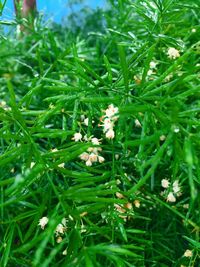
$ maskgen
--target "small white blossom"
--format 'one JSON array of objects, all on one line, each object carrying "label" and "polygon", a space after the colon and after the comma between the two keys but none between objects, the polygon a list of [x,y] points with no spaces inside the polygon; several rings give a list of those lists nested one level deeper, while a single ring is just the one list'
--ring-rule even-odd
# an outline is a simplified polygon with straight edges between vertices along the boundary
[{"label": "small white blossom", "polygon": [[167,202],[176,202],[176,199],[172,192],[170,192],[167,197]]},{"label": "small white blossom", "polygon": [[167,179],[162,179],[161,182],[161,186],[164,188],[168,188],[170,183]]},{"label": "small white blossom", "polygon": [[135,207],[137,208],[141,207],[139,206],[141,205],[139,200],[135,200],[134,203]]},{"label": "small white blossom", "polygon": [[173,77],[173,74],[170,74],[166,76],[164,80],[165,82],[169,82]]},{"label": "small white blossom", "polygon": [[57,243],[61,243],[63,239],[62,238],[61,236],[58,236],[56,240]]},{"label": "small white blossom", "polygon": [[141,128],[142,125],[141,124],[139,120],[137,119],[135,119],[135,125],[137,128]]},{"label": "small white blossom", "polygon": [[160,137],[160,141],[164,141],[166,138],[166,136],[165,135],[161,135]]},{"label": "small white blossom", "polygon": [[185,204],[183,204],[183,208],[185,209],[189,209],[189,204],[187,203]]},{"label": "small white blossom", "polygon": [[106,133],[106,138],[111,139],[113,139],[115,136],[114,130],[113,129],[109,129]]},{"label": "small white blossom", "polygon": [[192,257],[193,254],[191,250],[187,249],[184,254],[184,257],[188,257],[188,258]]},{"label": "small white blossom", "polygon": [[65,249],[62,253],[63,255],[67,255],[67,249]]},{"label": "small white blossom", "polygon": [[97,160],[98,156],[94,153],[91,153],[89,156],[89,160],[92,162],[97,162]]},{"label": "small white blossom", "polygon": [[84,118],[84,123],[87,127],[89,123],[89,119],[87,118],[85,120]]},{"label": "small white blossom", "polygon": [[175,126],[174,128],[174,132],[177,133],[180,131],[179,127]]},{"label": "small white blossom", "polygon": [[113,128],[114,127],[114,123],[108,118],[107,117],[104,121],[103,125],[104,129],[104,133],[105,132],[108,130]]},{"label": "small white blossom", "polygon": [[63,225],[64,226],[66,227],[67,223],[67,219],[65,218],[63,218],[61,222]]},{"label": "small white blossom", "polygon": [[115,159],[118,160],[119,158],[119,154],[115,154]]},{"label": "small white blossom", "polygon": [[85,115],[83,113],[80,117],[81,121],[84,121],[85,117]]},{"label": "small white blossom", "polygon": [[81,141],[82,137],[82,135],[79,131],[79,133],[75,133],[73,138],[71,139],[74,140],[76,142]]},{"label": "small white blossom", "polygon": [[150,64],[149,64],[151,69],[155,69],[157,64],[157,62],[151,61]]},{"label": "small white blossom", "polygon": [[84,135],[83,140],[85,141],[89,141],[90,138],[86,135],[88,134]]},{"label": "small white blossom", "polygon": [[181,56],[180,55],[180,54],[178,50],[172,47],[169,48],[167,54],[168,52],[168,57],[171,59],[175,59]]},{"label": "small white blossom", "polygon": [[84,152],[79,156],[81,160],[87,161],[89,158],[89,154],[85,152]]},{"label": "small white blossom", "polygon": [[190,31],[192,31],[192,33],[196,33],[196,29],[194,28]]},{"label": "small white blossom", "polygon": [[95,152],[97,151],[93,149],[95,148],[92,147],[90,147],[86,150],[91,153],[95,151]]},{"label": "small white blossom", "polygon": [[1,101],[0,102],[0,107],[4,108],[5,106],[6,108],[7,103],[3,100]]},{"label": "small white blossom", "polygon": [[0,107],[7,111],[7,110],[11,110],[11,108],[7,106],[7,103],[3,100],[1,101],[0,102]]},{"label": "small white blossom", "polygon": [[59,166],[57,167],[64,168],[65,164],[66,163],[62,163],[58,165]]},{"label": "small white blossom", "polygon": [[153,74],[153,70],[149,69],[151,70],[148,70],[147,75],[150,76]]},{"label": "small white blossom", "polygon": [[124,197],[124,195],[119,192],[116,192],[116,197],[120,199],[123,199]]},{"label": "small white blossom", "polygon": [[91,142],[95,145],[100,145],[100,140],[99,139],[94,137],[94,138],[91,139]]},{"label": "small white blossom", "polygon": [[114,204],[115,209],[119,212],[121,213],[125,213],[126,211],[127,210],[118,204]]},{"label": "small white blossom", "polygon": [[57,152],[58,150],[59,149],[55,148],[50,151],[52,152]]},{"label": "small white blossom", "polygon": [[47,224],[49,220],[47,217],[43,217],[39,220],[39,224],[37,225],[40,225],[42,230],[44,230],[44,229]]},{"label": "small white blossom", "polygon": [[99,163],[103,163],[105,161],[104,157],[100,156],[98,156],[98,159]]},{"label": "small white blossom", "polygon": [[105,113],[106,111],[106,116],[109,117],[111,117],[118,113],[118,109],[116,106],[115,108],[113,104],[110,104],[106,110]]},{"label": "small white blossom", "polygon": [[86,162],[86,166],[92,166],[92,164],[91,160],[88,159]]},{"label": "small white blossom", "polygon": [[63,226],[63,224],[59,223],[61,224],[58,224],[55,231],[57,237],[58,236],[60,235],[58,234],[64,234],[65,230],[66,232],[66,228],[67,227]]},{"label": "small white blossom", "polygon": [[173,191],[174,193],[178,193],[180,190],[179,183],[178,185],[178,180],[176,180],[175,182],[174,180],[173,187]]}]

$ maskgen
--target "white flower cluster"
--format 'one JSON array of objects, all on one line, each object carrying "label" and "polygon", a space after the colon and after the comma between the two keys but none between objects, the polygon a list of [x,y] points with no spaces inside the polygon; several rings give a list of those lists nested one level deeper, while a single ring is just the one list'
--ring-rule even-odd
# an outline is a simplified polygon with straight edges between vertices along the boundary
[{"label": "white flower cluster", "polygon": [[162,191],[162,195],[166,196],[166,201],[169,202],[176,202],[176,197],[177,197],[181,196],[182,192],[181,194],[181,188],[180,188],[178,180],[175,180],[172,185],[171,187],[170,184],[170,183],[168,179],[162,179],[161,184],[162,187],[166,189],[163,193]]},{"label": "white flower cluster", "polygon": [[76,142],[83,140],[82,139],[82,135],[79,131],[78,133],[75,133],[72,139],[73,140]]},{"label": "white flower cluster", "polygon": [[186,257],[190,258],[194,255],[193,254],[192,250],[187,249],[186,251],[185,251],[183,256]]},{"label": "white flower cluster", "polygon": [[55,230],[55,234],[57,238],[56,241],[57,243],[61,243],[62,241],[62,234],[63,236],[67,229],[67,222],[66,218],[63,218],[61,222],[61,223],[58,224]]},{"label": "white flower cluster", "polygon": [[40,226],[43,231],[45,227],[48,223],[49,219],[46,217],[42,217],[39,221],[38,225]]},{"label": "white flower cluster", "polygon": [[[57,239],[56,240],[57,244],[58,243],[62,242],[62,235],[66,232],[67,228],[67,222],[66,218],[63,218],[61,223],[58,224],[55,230],[55,234]],[[48,217],[43,217],[39,220],[39,224],[38,224],[41,228],[43,231],[44,229],[48,223],[49,221]]]},{"label": "white flower cluster", "polygon": [[12,109],[10,107],[9,108],[7,104],[3,99],[1,102],[0,100],[0,107],[7,111]]},{"label": "white flower cluster", "polygon": [[105,111],[105,115],[101,117],[100,121],[104,123],[103,124],[99,126],[102,126],[103,128],[103,132],[104,132],[107,139],[113,139],[115,137],[114,126],[115,123],[118,119],[118,115],[116,115],[118,112],[118,108],[116,107],[112,104],[111,103]]},{"label": "white flower cluster", "polygon": [[[88,152],[84,152],[78,157],[82,160],[85,161],[86,166],[92,166],[92,164],[96,162],[102,163],[106,160],[98,153],[102,151],[103,150],[99,147],[89,147],[87,151]],[[94,137],[93,138],[89,138],[85,137],[85,138],[87,141],[91,141],[93,145],[99,146],[101,143],[99,139]]]},{"label": "white flower cluster", "polygon": [[147,76],[151,76],[151,75],[156,73],[156,71],[157,67],[156,67],[158,63],[154,61],[151,61],[149,65],[150,68],[147,73]]},{"label": "white flower cluster", "polygon": [[171,59],[175,59],[181,56],[180,55],[180,54],[178,50],[172,47],[169,48],[167,53],[169,58]]}]

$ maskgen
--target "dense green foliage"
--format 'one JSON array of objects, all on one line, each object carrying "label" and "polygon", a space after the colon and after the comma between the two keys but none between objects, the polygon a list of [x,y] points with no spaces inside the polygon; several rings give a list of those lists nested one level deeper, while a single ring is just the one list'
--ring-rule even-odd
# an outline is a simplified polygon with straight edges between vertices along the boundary
[{"label": "dense green foliage", "polygon": [[[200,0],[155,0],[149,1],[109,0],[110,8],[103,10],[89,11],[81,22],[71,19],[67,27],[55,25],[51,28],[44,28],[38,19],[34,32],[19,38],[1,33],[0,50],[0,235],[0,266],[20,267],[39,266],[97,267],[188,266],[200,266],[200,242],[199,238],[200,216],[200,165],[199,161],[200,153],[200,87],[199,83],[200,73],[200,29],[199,25],[200,13]],[[112,126],[116,137],[108,139],[101,125],[105,122],[105,111],[111,103],[119,110]],[[98,148],[105,162],[85,163],[79,156],[93,147]],[[101,145],[95,145],[90,141],[77,141],[72,138],[76,132],[101,139]],[[41,217],[48,217],[48,224],[42,229],[38,224]],[[63,233],[55,230],[62,220]]]}]

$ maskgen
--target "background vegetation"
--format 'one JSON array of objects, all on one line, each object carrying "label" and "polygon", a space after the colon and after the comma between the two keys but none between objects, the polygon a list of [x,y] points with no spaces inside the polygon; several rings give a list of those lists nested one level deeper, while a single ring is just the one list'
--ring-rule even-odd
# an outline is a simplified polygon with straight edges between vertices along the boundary
[{"label": "background vegetation", "polygon": [[[156,0],[150,1],[108,0],[110,7],[105,10],[94,10],[84,9],[77,19],[72,13],[67,25],[53,25],[47,29],[38,15],[31,33],[16,38],[15,29],[6,35],[1,29],[0,56],[0,216],[0,266],[18,266],[23,267],[34,266],[105,267],[144,266],[200,266],[199,254],[200,250],[199,232],[200,218],[200,166],[199,162],[200,150],[200,97],[199,74],[200,34],[199,19],[200,2],[196,0]],[[101,155],[106,161],[88,166],[78,157],[90,147],[96,147],[90,142],[73,140],[74,133],[101,138]],[[119,108],[118,118],[114,127],[115,135],[113,139],[106,139],[100,120],[110,103]],[[177,201],[168,200],[174,181],[178,181],[179,191],[173,194]],[[180,56],[169,58],[169,48],[176,48]],[[43,231],[38,223],[43,216],[49,220]],[[56,227],[62,220],[64,228],[63,233],[55,232]],[[163,179],[168,180],[171,184],[166,190],[162,187]],[[26,25],[26,21],[17,21],[10,24],[22,23]],[[89,124],[84,123],[84,118],[89,118]],[[184,254],[187,249],[191,254]]]}]

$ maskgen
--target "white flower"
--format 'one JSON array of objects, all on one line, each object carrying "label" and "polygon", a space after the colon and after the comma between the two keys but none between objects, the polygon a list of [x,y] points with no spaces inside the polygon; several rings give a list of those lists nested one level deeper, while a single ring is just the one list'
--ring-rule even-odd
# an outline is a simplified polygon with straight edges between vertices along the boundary
[{"label": "white flower", "polygon": [[185,209],[189,209],[189,204],[187,203],[185,204],[183,204],[183,208]]},{"label": "white flower", "polygon": [[91,142],[95,145],[100,145],[100,140],[99,139],[94,137],[94,138],[91,139]]},{"label": "white flower", "polygon": [[166,136],[165,135],[161,135],[160,137],[160,141],[164,141],[166,138]]},{"label": "white flower", "polygon": [[98,156],[98,159],[99,163],[103,163],[105,161],[104,157],[100,156]]},{"label": "white flower", "polygon": [[57,243],[61,243],[63,239],[61,238],[63,237],[59,236],[58,237],[56,240]]},{"label": "white flower", "polygon": [[174,132],[177,133],[180,131],[179,127],[175,126],[174,128]]},{"label": "white flower", "polygon": [[139,120],[137,119],[135,119],[135,126],[139,128],[141,128],[141,124]]},{"label": "white flower", "polygon": [[135,200],[134,203],[135,207],[137,208],[141,207],[139,206],[141,205],[139,200]]},{"label": "white flower", "polygon": [[151,61],[150,64],[149,64],[151,69],[155,69],[157,64],[157,62]]},{"label": "white flower", "polygon": [[7,103],[3,100],[1,101],[0,102],[0,107],[4,108],[5,106],[6,108]]},{"label": "white flower", "polygon": [[119,192],[116,192],[116,197],[120,199],[123,199],[124,197],[124,195]]},{"label": "white flower", "polygon": [[164,188],[168,188],[170,183],[167,179],[162,179],[161,182],[161,186]]},{"label": "white flower", "polygon": [[84,121],[85,117],[85,115],[83,113],[80,117],[81,121]]},{"label": "white flower", "polygon": [[107,117],[104,121],[103,125],[104,129],[104,133],[105,132],[110,129],[114,127],[114,123],[108,118]]},{"label": "white flower", "polygon": [[192,257],[193,254],[191,250],[187,249],[184,254],[184,257],[190,257],[188,258]]},{"label": "white flower", "polygon": [[67,227],[63,226],[63,224],[59,223],[61,224],[58,224],[55,231],[57,237],[58,236],[60,235],[58,234],[64,234],[65,230],[66,232],[66,228]]},{"label": "white flower", "polygon": [[111,117],[118,113],[118,109],[116,106],[115,108],[113,104],[110,104],[106,110],[105,113],[106,111],[106,116],[110,118]]},{"label": "white flower", "polygon": [[173,78],[173,74],[169,74],[169,76],[168,74],[164,80],[166,82],[168,82]]},{"label": "white flower", "polygon": [[61,222],[63,225],[64,226],[66,227],[67,223],[67,219],[65,218],[63,218]]},{"label": "white flower", "polygon": [[39,224],[37,225],[40,225],[42,230],[44,230],[44,229],[47,224],[49,220],[47,217],[43,217],[39,220]]},{"label": "white flower", "polygon": [[86,150],[91,153],[92,152],[96,151],[96,149],[95,151],[93,147],[90,147]]},{"label": "white flower", "polygon": [[98,156],[94,153],[91,153],[89,156],[89,160],[92,162],[97,162],[97,160]]},{"label": "white flower", "polygon": [[178,185],[178,180],[176,180],[175,182],[174,180],[173,187],[173,191],[174,193],[178,193],[180,190],[179,183]]},{"label": "white flower", "polygon": [[119,158],[119,154],[115,154],[115,159],[118,160]]},{"label": "white flower", "polygon": [[90,159],[89,158],[86,162],[86,166],[92,166],[92,163]]},{"label": "white flower", "polygon": [[126,209],[117,204],[114,204],[114,206],[118,212],[123,213],[127,212],[126,211]]},{"label": "white flower", "polygon": [[62,253],[63,255],[67,255],[67,249],[65,249]]},{"label": "white flower", "polygon": [[83,141],[89,141],[90,137],[89,139],[87,135],[88,134],[84,135],[83,139],[85,140]]},{"label": "white flower", "polygon": [[89,154],[85,152],[84,152],[79,156],[81,160],[87,161],[89,158]]},{"label": "white flower", "polygon": [[59,149],[55,148],[50,151],[52,152],[57,152],[58,150]]},{"label": "white flower", "polygon": [[66,163],[62,163],[58,165],[59,166],[57,167],[64,168],[65,164]]},{"label": "white flower", "polygon": [[8,104],[3,100],[1,101],[0,102],[0,107],[7,111],[8,110],[12,109],[6,105]]},{"label": "white flower", "polygon": [[148,70],[147,75],[150,76],[153,74],[153,70],[149,69],[151,70]]},{"label": "white flower", "polygon": [[124,207],[130,210],[131,208],[132,210],[132,204],[129,202],[125,204]]},{"label": "white flower", "polygon": [[89,123],[89,119],[87,118],[85,120],[84,118],[84,123],[87,127]]},{"label": "white flower", "polygon": [[175,59],[181,56],[180,55],[180,54],[178,50],[172,47],[169,48],[167,54],[168,52],[168,57],[171,59]]},{"label": "white flower", "polygon": [[113,139],[115,136],[114,130],[112,128],[110,129],[106,132],[106,138],[111,139]]},{"label": "white flower", "polygon": [[191,33],[195,33],[196,31],[196,29],[194,27],[191,31],[193,32]]},{"label": "white flower", "polygon": [[73,138],[71,139],[74,140],[75,142],[80,141],[81,141],[82,137],[82,135],[79,131],[79,133],[75,133]]},{"label": "white flower", "polygon": [[167,202],[176,202],[176,199],[172,192],[170,192],[167,197]]}]

